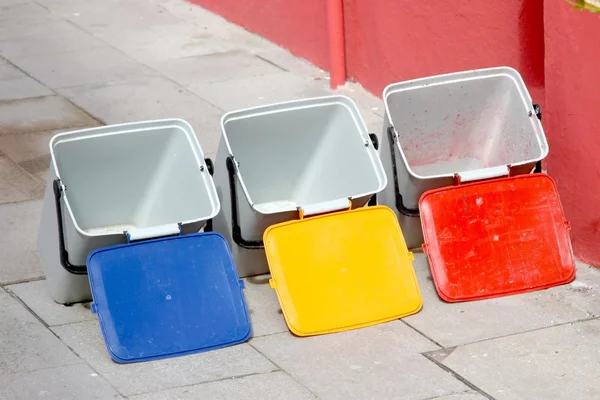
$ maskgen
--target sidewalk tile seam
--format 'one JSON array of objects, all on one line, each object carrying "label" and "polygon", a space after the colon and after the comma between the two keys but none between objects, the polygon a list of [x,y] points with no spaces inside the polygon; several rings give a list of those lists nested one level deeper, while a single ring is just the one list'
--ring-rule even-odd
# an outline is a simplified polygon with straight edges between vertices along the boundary
[{"label": "sidewalk tile seam", "polygon": [[[263,73],[244,77],[247,78],[259,77],[279,74],[285,72],[297,75],[293,72],[289,71],[269,60],[265,59],[257,54],[253,54],[242,49],[240,50],[236,50],[235,52],[243,54],[252,58],[256,58],[280,70],[272,73]],[[240,78],[236,76],[231,76],[227,78],[220,78],[212,79],[201,82],[201,84],[211,84],[227,82]],[[181,83],[146,64],[144,64],[146,67],[151,68],[165,78],[170,80],[187,89],[192,86],[196,85],[197,83],[189,85]],[[226,54],[233,51],[225,51],[227,52],[214,53],[202,55],[195,55],[177,58],[175,60],[198,57],[204,57],[216,54]],[[199,94],[193,93],[198,97],[202,98]]]},{"label": "sidewalk tile seam", "polygon": [[443,345],[431,338],[409,323],[403,319],[400,319],[400,321],[416,332],[418,334],[425,338],[437,346],[441,349],[445,348],[444,347]]},{"label": "sidewalk tile seam", "polygon": [[251,54],[255,57],[267,63],[272,65],[277,68],[285,72],[292,72],[282,66],[264,57],[259,54]]},{"label": "sidewalk tile seam", "polygon": [[[422,400],[436,400],[443,399],[449,396],[459,395],[464,394],[468,394],[473,393],[474,390],[473,389],[469,389],[467,390],[461,391],[448,394],[440,396],[431,397],[424,399],[419,399]],[[476,392],[480,394],[482,393]]]},{"label": "sidewalk tile seam", "polygon": [[[195,387],[204,385],[217,383],[235,379],[240,379],[253,376],[267,375],[279,372],[285,372],[279,369],[275,369],[270,371],[262,372],[258,372],[231,376],[195,383],[186,384],[160,390],[141,392],[125,396],[119,392],[123,396],[127,398],[130,397],[139,396],[156,393],[161,393],[178,389],[183,389],[191,387]],[[102,377],[106,380],[107,378]]]},{"label": "sidewalk tile seam", "polygon": [[[10,286],[25,283],[33,282],[37,281],[44,280],[46,279],[44,275],[37,277],[29,278],[13,281],[4,282],[0,283],[0,288],[2,288],[6,289]],[[1,205],[21,204],[21,203],[34,202],[41,200],[39,199],[30,199],[28,200],[13,202],[2,203]]]},{"label": "sidewalk tile seam", "polygon": [[[274,361],[262,352],[255,346],[254,346],[251,341],[247,342],[250,346],[262,356],[264,357],[281,371],[287,375],[295,382],[299,385],[307,390],[312,395],[317,399],[319,399],[318,395],[310,389],[303,384],[291,374]],[[265,335],[263,336],[267,336],[269,335]]]},{"label": "sidewalk tile seam", "polygon": [[103,375],[91,365],[87,362],[70,346],[61,339],[40,316],[36,313],[26,304],[9,288],[4,288],[5,291],[14,299],[19,303],[31,314],[54,336],[78,358],[81,362],[72,365],[86,364],[92,371],[103,378],[109,385],[113,390],[121,396],[125,397],[110,381],[108,378]]},{"label": "sidewalk tile seam", "polygon": [[[64,367],[67,366],[85,364],[89,366],[72,348],[62,341],[36,313],[16,295],[13,291],[8,288],[3,288],[6,293],[14,300],[19,304],[28,312],[47,330],[54,336],[67,348],[76,356],[79,362],[69,363],[63,365],[46,368],[33,369],[20,372],[34,372],[38,371]],[[99,373],[96,371],[90,366],[90,367],[95,373]]]},{"label": "sidewalk tile seam", "polygon": [[[0,373],[0,376],[7,376],[27,374],[30,373],[44,371],[48,371],[61,369],[66,367],[82,365],[83,364],[88,365],[87,363],[82,360],[80,362],[63,365],[59,365],[55,366],[40,368],[31,370],[19,371]],[[96,371],[93,372],[96,373]]]},{"label": "sidewalk tile seam", "polygon": [[[97,117],[93,115],[88,111],[74,103],[69,99],[57,91],[48,87],[30,75],[26,75],[42,85],[52,91],[53,94],[47,95],[30,97],[17,99],[5,100],[0,100],[0,107],[4,104],[11,104],[19,102],[28,101],[53,97],[61,98],[69,104],[79,110],[88,117],[92,120],[96,121],[100,125],[107,125],[104,121]],[[12,132],[14,133],[0,133],[0,136],[7,136],[20,135],[24,133]],[[27,132],[26,134],[46,132],[49,130],[34,130],[36,131]],[[76,129],[81,129],[83,128],[76,127]]]},{"label": "sidewalk tile seam", "polygon": [[496,399],[459,374],[450,368],[443,364],[438,362],[435,358],[426,353],[422,353],[421,355],[428,360],[441,369],[445,371],[451,375],[456,379],[471,389],[474,390],[489,400],[496,400]]},{"label": "sidewalk tile seam", "polygon": [[474,344],[491,341],[504,338],[521,335],[522,334],[544,330],[551,329],[557,327],[568,325],[573,325],[587,322],[595,320],[600,320],[600,317],[596,316],[592,316],[588,318],[584,318],[572,321],[569,321],[548,326],[539,327],[537,328],[524,330],[519,332],[515,332],[503,335],[496,336],[471,342],[445,347],[442,346],[442,348],[438,350],[434,350],[430,352],[422,353],[423,354],[429,353],[433,353],[440,350],[449,349],[460,347],[465,347]]}]

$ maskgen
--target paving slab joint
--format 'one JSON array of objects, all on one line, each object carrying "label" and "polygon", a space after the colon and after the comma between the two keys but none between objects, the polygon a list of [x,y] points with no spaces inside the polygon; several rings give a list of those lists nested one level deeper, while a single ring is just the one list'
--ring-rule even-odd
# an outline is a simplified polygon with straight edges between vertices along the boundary
[{"label": "paving slab joint", "polygon": [[[438,351],[422,353],[422,357],[423,356],[430,361],[440,368],[449,373],[456,379],[468,387],[473,390],[490,400],[496,400],[494,397],[485,392],[481,389],[453,370],[445,365],[439,362],[436,358],[432,356],[432,353],[440,352]],[[445,355],[447,356],[456,348],[453,348],[451,352]],[[445,351],[450,349],[444,349]]]}]

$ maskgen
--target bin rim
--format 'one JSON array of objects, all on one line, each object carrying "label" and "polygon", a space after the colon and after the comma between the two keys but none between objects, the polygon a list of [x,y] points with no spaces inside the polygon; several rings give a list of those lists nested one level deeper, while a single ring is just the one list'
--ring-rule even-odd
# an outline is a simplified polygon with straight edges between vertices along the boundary
[{"label": "bin rim", "polygon": [[[355,102],[350,97],[343,95],[329,95],[300,99],[292,100],[245,108],[228,112],[223,115],[220,122],[221,126],[222,137],[226,147],[228,155],[234,160],[234,167],[236,170],[236,174],[248,203],[254,211],[266,215],[275,214],[283,212],[297,211],[297,207],[285,207],[275,210],[262,210],[256,208],[243,179],[243,175],[240,171],[227,136],[225,126],[227,122],[259,115],[272,114],[284,111],[292,111],[296,109],[310,107],[319,107],[334,104],[338,104],[348,109],[356,125],[359,129],[359,136],[366,150],[379,182],[379,186],[376,190],[364,193],[349,194],[348,198],[353,199],[367,196],[371,196],[383,190],[387,185],[387,178],[380,158],[377,151],[372,145],[367,126]],[[369,145],[365,147],[363,143],[368,143]]]},{"label": "bin rim", "polygon": [[[197,162],[198,166],[203,168],[208,173],[208,169],[204,161],[204,154],[197,137],[191,125],[186,121],[180,118],[164,118],[166,119],[149,120],[108,125],[63,132],[54,135],[50,140],[49,145],[49,149],[51,157],[51,168],[53,168],[56,178],[64,189],[58,168],[54,151],[54,146],[62,142],[82,140],[103,136],[118,135],[133,131],[148,131],[170,126],[178,126],[184,130],[189,143]],[[184,225],[209,220],[215,217],[220,211],[220,203],[214,183],[213,179],[209,174],[209,178],[204,180],[207,187],[212,207],[212,212],[205,217],[190,220],[178,221],[173,221]],[[67,190],[63,190],[64,194],[62,197],[67,211],[76,230],[80,234],[87,237],[96,237],[116,235],[122,235],[122,232],[93,233],[85,231],[80,227],[71,207]],[[70,135],[75,137],[69,138]]]},{"label": "bin rim", "polygon": [[[509,164],[512,167],[516,167],[529,164],[534,164],[546,158],[549,152],[549,147],[543,126],[537,117],[533,106],[532,99],[520,74],[515,68],[504,66],[487,68],[461,71],[457,72],[436,75],[398,82],[388,84],[384,89],[382,94],[385,110],[385,118],[387,123],[391,126],[398,137],[398,133],[393,122],[388,103],[388,97],[398,92],[412,90],[421,88],[425,86],[437,86],[460,81],[467,81],[498,76],[505,76],[509,78],[514,82],[526,109],[530,111],[532,124],[537,142],[541,151],[540,156],[535,158]],[[430,175],[421,175],[415,172],[408,162],[400,143],[397,139],[392,145],[396,145],[405,166],[412,177],[420,180],[445,178],[454,176],[454,173]],[[490,165],[490,169],[501,165]]]}]

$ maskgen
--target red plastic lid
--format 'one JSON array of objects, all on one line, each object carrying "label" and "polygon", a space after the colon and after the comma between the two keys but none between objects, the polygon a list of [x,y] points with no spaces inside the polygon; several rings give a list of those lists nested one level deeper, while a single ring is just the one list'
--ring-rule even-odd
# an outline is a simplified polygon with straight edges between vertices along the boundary
[{"label": "red plastic lid", "polygon": [[438,293],[443,300],[450,302],[475,300],[531,291],[567,283],[575,278],[575,265],[568,230],[570,226],[565,220],[555,183],[547,174],[532,174],[507,178],[490,180],[439,189],[424,193],[419,202],[421,219],[425,241],[424,250],[428,255],[433,278]]}]

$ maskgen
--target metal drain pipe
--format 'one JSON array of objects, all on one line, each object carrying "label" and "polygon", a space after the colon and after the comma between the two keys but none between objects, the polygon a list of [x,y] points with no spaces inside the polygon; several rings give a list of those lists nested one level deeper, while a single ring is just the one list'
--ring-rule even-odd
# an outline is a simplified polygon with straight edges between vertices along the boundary
[{"label": "metal drain pipe", "polygon": [[328,27],[329,39],[330,71],[330,83],[332,90],[344,84],[346,80],[345,38],[344,35],[344,23],[343,0],[327,0]]}]

